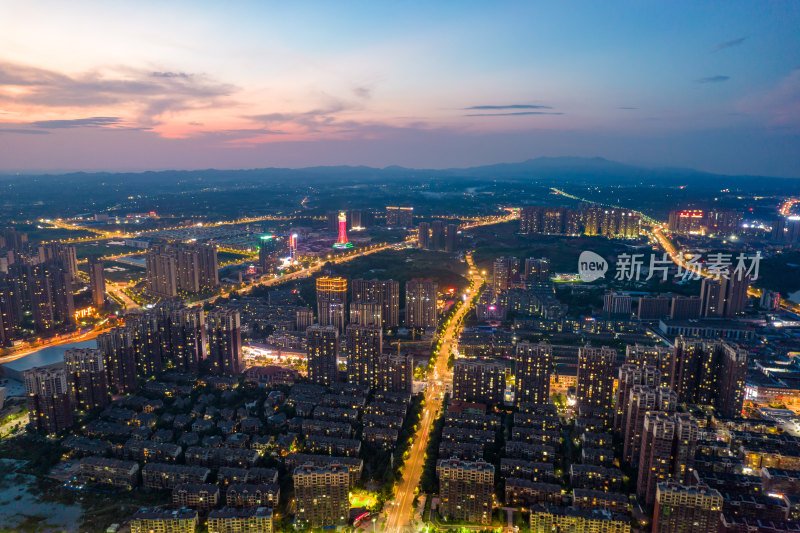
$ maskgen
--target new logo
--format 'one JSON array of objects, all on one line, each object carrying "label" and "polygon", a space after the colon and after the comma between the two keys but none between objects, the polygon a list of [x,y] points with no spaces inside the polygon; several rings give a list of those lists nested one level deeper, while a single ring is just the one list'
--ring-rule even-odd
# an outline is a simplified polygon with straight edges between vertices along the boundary
[{"label": "new logo", "polygon": [[608,269],[608,263],[603,257],[591,251],[583,251],[579,257],[578,273],[581,280],[585,282],[591,282],[604,277],[604,276]]}]

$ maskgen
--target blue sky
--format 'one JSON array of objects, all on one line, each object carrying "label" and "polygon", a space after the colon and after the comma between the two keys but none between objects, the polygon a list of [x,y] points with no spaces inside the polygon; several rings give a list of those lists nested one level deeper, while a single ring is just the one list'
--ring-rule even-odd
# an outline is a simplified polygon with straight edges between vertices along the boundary
[{"label": "blue sky", "polygon": [[351,164],[453,167],[562,155],[597,156],[648,166],[687,166],[716,172],[800,176],[800,2],[36,2],[0,1],[0,171],[133,170],[172,168],[238,168]]}]

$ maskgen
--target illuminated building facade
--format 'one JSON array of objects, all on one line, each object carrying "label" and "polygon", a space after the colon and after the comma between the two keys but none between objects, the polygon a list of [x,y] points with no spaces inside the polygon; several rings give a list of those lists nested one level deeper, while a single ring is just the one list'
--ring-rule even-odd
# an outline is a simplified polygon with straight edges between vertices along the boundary
[{"label": "illuminated building facade", "polygon": [[406,325],[410,328],[435,328],[437,325],[437,305],[438,283],[433,281],[427,280],[413,279],[406,282]]},{"label": "illuminated building facade", "polygon": [[103,355],[101,351],[96,349],[70,349],[65,351],[64,360],[68,387],[70,391],[70,400],[73,408],[83,411],[104,407],[110,402],[109,392],[105,372]]},{"label": "illuminated building facade", "polygon": [[316,280],[317,307],[318,323],[322,326],[334,326],[339,332],[343,332],[346,324],[347,279],[339,277],[321,277]]},{"label": "illuminated building facade", "polygon": [[129,328],[123,327],[117,327],[101,334],[97,338],[97,346],[103,355],[108,385],[118,393],[130,392],[135,389],[137,373],[133,331]]},{"label": "illuminated building facade", "polygon": [[501,362],[490,360],[457,358],[454,363],[453,372],[453,398],[460,401],[484,403],[492,405],[502,405],[506,379],[506,367]]},{"label": "illuminated building facade", "polygon": [[692,486],[688,486],[672,481],[657,483],[656,496],[656,505],[653,520],[652,533],[716,533],[719,529],[723,503],[723,498],[719,491],[702,484]]},{"label": "illuminated building facade", "polygon": [[326,528],[346,525],[349,520],[350,509],[349,496],[350,475],[348,467],[338,464],[332,464],[325,466],[314,466],[310,464],[306,464],[295,469],[293,476],[295,500],[295,520],[300,527],[311,528]]},{"label": "illuminated building facade", "polygon": [[617,354],[613,348],[607,347],[592,347],[587,345],[579,349],[576,396],[579,413],[594,416],[598,416],[610,422],[613,418],[613,411],[612,407],[614,380],[614,372]]},{"label": "illuminated building facade", "polygon": [[339,249],[344,249],[353,248],[353,244],[349,242],[347,235],[347,217],[345,212],[340,212],[338,215],[338,236],[336,241],[333,245],[334,248]]},{"label": "illuminated building facade", "polygon": [[518,407],[522,403],[542,405],[550,402],[550,375],[553,369],[553,359],[552,346],[546,343],[533,344],[527,341],[517,343],[515,362],[515,402]]},{"label": "illuminated building facade", "polygon": [[382,339],[382,328],[378,326],[363,326],[351,324],[347,327],[346,336],[347,362],[348,379],[350,383],[369,388],[377,387],[377,364],[383,348]]},{"label": "illuminated building facade", "polygon": [[388,226],[395,227],[411,227],[413,224],[413,207],[406,207],[386,206],[386,222]]},{"label": "illuminated building facade", "polygon": [[69,428],[72,424],[72,416],[70,400],[70,389],[67,383],[66,371],[63,364],[56,364],[43,367],[34,367],[24,372],[25,389],[30,420],[30,424],[37,432],[50,435],[56,434]]},{"label": "illuminated building facade", "polygon": [[337,381],[338,371],[337,357],[338,351],[339,333],[337,329],[332,326],[313,325],[306,329],[307,343],[307,358],[308,378],[314,383],[326,386],[330,386]]},{"label": "illuminated building facade", "polygon": [[437,473],[439,480],[440,512],[445,518],[474,523],[487,525],[491,524],[493,507],[495,474],[494,466],[483,461],[471,462],[453,458],[439,461],[437,465]]},{"label": "illuminated building facade", "polygon": [[242,347],[240,314],[238,310],[220,308],[209,312],[207,317],[208,335],[208,355],[207,362],[212,373],[222,375],[237,376],[245,370],[242,357]]}]

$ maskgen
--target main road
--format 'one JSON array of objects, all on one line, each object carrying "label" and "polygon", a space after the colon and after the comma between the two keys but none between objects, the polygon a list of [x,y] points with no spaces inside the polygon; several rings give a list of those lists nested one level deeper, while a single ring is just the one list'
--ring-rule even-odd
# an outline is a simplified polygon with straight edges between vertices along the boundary
[{"label": "main road", "polygon": [[425,455],[433,423],[439,416],[446,387],[452,380],[452,374],[448,366],[448,359],[457,342],[458,337],[463,327],[463,319],[473,306],[484,280],[479,270],[474,265],[471,253],[467,253],[466,258],[470,271],[470,285],[467,298],[448,321],[439,338],[440,344],[433,367],[428,373],[422,418],[414,435],[408,457],[403,468],[402,477],[396,489],[395,497],[388,507],[385,531],[393,533],[405,533],[419,530],[411,525],[415,490],[419,485],[425,461]]}]

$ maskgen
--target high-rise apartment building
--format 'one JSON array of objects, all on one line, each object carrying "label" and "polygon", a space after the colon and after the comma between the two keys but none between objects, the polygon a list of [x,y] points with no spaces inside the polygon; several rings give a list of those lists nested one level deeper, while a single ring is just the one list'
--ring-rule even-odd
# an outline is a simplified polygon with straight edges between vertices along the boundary
[{"label": "high-rise apartment building", "polygon": [[318,323],[322,326],[334,326],[340,333],[343,332],[346,325],[347,283],[346,279],[338,277],[321,277],[316,279],[317,309]]},{"label": "high-rise apartment building", "polygon": [[438,283],[433,281],[427,280],[413,279],[406,282],[406,325],[410,328],[435,328],[437,325],[437,305]]},{"label": "high-rise apartment building", "polygon": [[369,388],[377,387],[377,367],[378,359],[383,350],[382,337],[382,329],[378,326],[360,326],[351,324],[347,327],[346,336],[347,362],[348,379],[350,383]]},{"label": "high-rise apartment building", "polygon": [[502,405],[506,380],[506,369],[504,363],[492,360],[459,358],[454,361],[453,374],[453,398],[460,401],[486,403],[492,405]]},{"label": "high-rise apartment building", "polygon": [[744,392],[748,355],[747,351],[735,345],[720,341],[711,341],[695,339],[686,339],[681,337],[675,340],[674,357],[676,368],[673,388],[678,395],[679,402],[696,403],[715,406],[724,417],[740,417],[744,399]]},{"label": "high-rise apartment building", "polygon": [[671,301],[670,313],[669,317],[673,320],[687,320],[701,318],[702,303],[699,296],[674,296]]},{"label": "high-rise apartment building", "polygon": [[163,305],[154,312],[158,317],[158,327],[159,341],[161,345],[161,364],[164,369],[170,369],[182,372],[197,372],[202,361],[206,358],[207,346],[206,323],[205,314],[200,306],[190,307]]},{"label": "high-rise apartment building", "polygon": [[72,424],[72,415],[70,401],[70,391],[67,381],[65,368],[63,364],[56,364],[43,367],[35,367],[23,372],[30,424],[37,432],[50,435],[56,434],[69,428]]},{"label": "high-rise apartment building", "polygon": [[307,358],[308,378],[313,382],[321,385],[330,386],[337,381],[338,373],[338,363],[337,358],[338,352],[339,332],[335,327],[315,325],[307,328],[306,332],[307,340]]},{"label": "high-rise apartment building", "polygon": [[208,353],[207,362],[212,373],[230,376],[237,376],[244,371],[244,365],[242,357],[242,348],[240,314],[238,310],[218,308],[209,312],[207,317],[208,339]]},{"label": "high-rise apartment building", "polygon": [[487,525],[491,524],[493,507],[495,474],[494,466],[483,461],[471,462],[453,458],[438,461],[437,472],[439,480],[440,514],[449,519]]},{"label": "high-rise apartment building", "polygon": [[90,288],[92,296],[92,300],[93,304],[96,309],[102,309],[105,305],[105,288],[104,265],[102,262],[94,261],[90,261],[88,266],[90,282]]},{"label": "high-rise apartment building", "polygon": [[637,317],[641,320],[651,320],[664,319],[670,316],[670,309],[671,301],[669,298],[662,296],[642,296],[639,300],[637,312]]},{"label": "high-rise apartment building", "polygon": [[79,275],[78,264],[76,253],[76,249],[74,246],[56,243],[39,245],[38,250],[38,255],[39,263],[51,263],[63,268],[69,273],[71,282],[77,280]]},{"label": "high-rise apartment building", "polygon": [[579,354],[576,395],[578,408],[580,413],[604,418],[610,423],[613,419],[613,410],[612,405],[614,381],[614,372],[617,354],[614,349],[606,346],[600,347],[592,347],[587,345],[579,349]]},{"label": "high-rise apartment building", "polygon": [[688,413],[669,414],[658,412],[645,413],[638,470],[637,493],[640,502],[647,508],[652,508],[655,502],[657,485],[671,479],[681,483],[689,483],[689,477],[693,470],[699,432],[698,422]]},{"label": "high-rise apartment building", "polygon": [[[352,282],[352,297],[351,308],[356,307],[356,313],[351,312],[351,321],[356,321],[360,325],[381,325],[385,328],[391,328],[399,326],[399,283],[394,280],[380,280],[376,279],[368,280],[355,278]],[[379,311],[379,320],[375,322],[375,307],[376,303]]]},{"label": "high-rise apartment building", "polygon": [[418,226],[418,234],[417,243],[419,248],[426,249],[430,249],[430,224],[426,222],[421,222]]},{"label": "high-rise apartment building", "polygon": [[96,349],[79,349],[67,349],[64,356],[65,369],[72,408],[83,411],[105,407],[110,400],[103,355],[101,351]]},{"label": "high-rise apartment building", "polygon": [[174,243],[153,245],[146,254],[146,271],[148,291],[152,294],[164,298],[175,298],[179,291],[190,293],[195,293],[219,287],[217,250],[215,246],[203,244],[189,244]]},{"label": "high-rise apartment building", "polygon": [[453,252],[457,249],[459,245],[458,232],[458,224],[446,224],[445,233],[445,245],[444,250],[447,252]]},{"label": "high-rise apartment building", "polygon": [[431,238],[430,245],[433,250],[444,250],[445,246],[445,223],[441,220],[434,220],[431,224]]},{"label": "high-rise apartment building", "polygon": [[514,257],[500,257],[495,259],[493,264],[492,283],[495,299],[504,291],[511,288],[512,280],[520,274],[520,262],[518,258]]},{"label": "high-rise apartment building", "polygon": [[350,476],[348,467],[338,464],[332,464],[325,466],[314,466],[309,464],[295,468],[293,475],[295,502],[295,520],[299,526],[309,528],[328,528],[347,525],[349,519],[350,506],[349,501]]},{"label": "high-rise apartment building", "polygon": [[702,234],[704,231],[704,226],[706,217],[704,211],[695,209],[686,209],[682,210],[670,211],[669,216],[668,227],[671,232],[681,234]]},{"label": "high-rise apartment building", "polygon": [[524,269],[524,276],[526,280],[537,282],[547,282],[550,280],[551,268],[550,260],[546,258],[532,258],[525,258]]},{"label": "high-rise apartment building", "polygon": [[103,356],[108,386],[119,393],[129,392],[135,389],[137,376],[136,357],[133,331],[126,327],[118,327],[100,334],[97,338],[97,345]]},{"label": "high-rise apartment building", "polygon": [[623,461],[632,466],[637,465],[641,454],[642,437],[644,430],[644,419],[646,414],[656,412],[670,414],[674,413],[677,407],[677,395],[668,388],[645,385],[635,385],[627,397],[624,411],[621,421],[621,432],[623,443]]},{"label": "high-rise apartment building", "polygon": [[403,227],[408,228],[413,226],[413,207],[398,207],[386,206],[386,222],[388,226],[395,227]]},{"label": "high-rise apartment building", "polygon": [[628,318],[631,314],[632,304],[632,298],[630,294],[611,291],[604,295],[603,313],[607,316],[611,316]]},{"label": "high-rise apartment building", "polygon": [[702,316],[712,318],[733,317],[744,312],[748,297],[747,291],[750,285],[750,276],[746,274],[740,275],[731,271],[728,277],[724,276],[719,279],[703,278],[701,286],[701,302]]},{"label": "high-rise apartment building", "polygon": [[615,429],[620,430],[622,423],[622,419],[627,408],[627,404],[630,393],[634,386],[639,385],[646,385],[652,387],[659,387],[661,383],[660,371],[656,365],[642,365],[635,363],[625,362],[618,370],[617,386],[615,400],[615,411],[613,425]]},{"label": "high-rise apartment building", "polygon": [[303,308],[296,311],[296,327],[297,331],[303,332],[310,326],[314,323],[314,316],[312,308]]},{"label": "high-rise apartment building", "polygon": [[383,354],[378,357],[376,373],[377,375],[377,390],[385,392],[399,392],[408,393],[412,392],[414,360],[412,354]]},{"label": "high-rise apartment building", "polygon": [[551,344],[541,342],[537,344],[526,341],[521,341],[516,345],[515,368],[515,402],[518,406],[522,403],[537,404],[548,404],[550,397],[550,375],[553,369],[553,356]]},{"label": "high-rise apartment building", "polygon": [[654,533],[717,533],[720,529],[720,522],[723,504],[723,498],[720,492],[703,484],[690,486],[670,481],[657,483],[656,494],[656,500],[652,531]]}]

